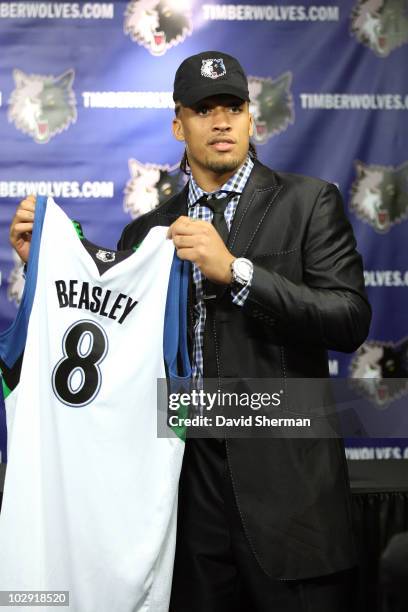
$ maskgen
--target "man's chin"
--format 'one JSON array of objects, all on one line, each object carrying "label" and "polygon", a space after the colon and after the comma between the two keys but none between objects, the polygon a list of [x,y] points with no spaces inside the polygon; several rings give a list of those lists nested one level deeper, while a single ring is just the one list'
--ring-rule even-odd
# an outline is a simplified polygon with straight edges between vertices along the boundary
[{"label": "man's chin", "polygon": [[242,161],[236,158],[228,158],[226,159],[212,160],[207,160],[206,166],[208,170],[210,170],[215,173],[220,175],[224,174],[228,172],[234,171],[239,168],[242,163]]}]

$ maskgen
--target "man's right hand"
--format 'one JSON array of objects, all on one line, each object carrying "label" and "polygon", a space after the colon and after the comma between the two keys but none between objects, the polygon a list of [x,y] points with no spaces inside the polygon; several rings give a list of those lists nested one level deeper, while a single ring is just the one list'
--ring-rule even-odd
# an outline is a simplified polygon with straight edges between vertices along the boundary
[{"label": "man's right hand", "polygon": [[10,227],[9,239],[12,246],[25,263],[28,261],[34,219],[34,215],[36,200],[36,196],[30,195],[19,204]]}]

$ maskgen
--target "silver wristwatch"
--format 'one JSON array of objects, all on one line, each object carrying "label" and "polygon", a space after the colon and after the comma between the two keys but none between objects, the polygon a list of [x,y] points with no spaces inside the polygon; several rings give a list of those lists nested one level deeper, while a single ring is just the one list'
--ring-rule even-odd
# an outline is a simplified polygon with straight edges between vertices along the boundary
[{"label": "silver wristwatch", "polygon": [[247,284],[251,280],[253,272],[253,265],[251,261],[245,258],[237,258],[231,263],[232,283],[236,283],[243,286]]}]

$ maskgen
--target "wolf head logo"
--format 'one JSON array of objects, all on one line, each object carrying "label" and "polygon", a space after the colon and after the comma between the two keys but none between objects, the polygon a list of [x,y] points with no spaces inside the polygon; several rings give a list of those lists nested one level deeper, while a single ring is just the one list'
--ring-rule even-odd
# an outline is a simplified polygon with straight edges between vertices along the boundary
[{"label": "wolf head logo", "polygon": [[13,257],[13,267],[8,278],[8,282],[7,295],[9,301],[13,301],[17,306],[20,304],[25,284],[25,280],[23,274],[24,263],[13,249],[12,253]]},{"label": "wolf head logo", "polygon": [[154,164],[144,164],[134,159],[130,159],[129,162],[130,179],[127,183],[125,190],[124,207],[125,212],[129,212],[132,218],[136,218],[150,211],[179,191],[182,186],[183,178],[180,176],[178,164],[174,166],[161,166]]},{"label": "wolf head logo", "polygon": [[289,72],[283,74],[275,80],[264,78],[250,77],[248,78],[250,102],[250,110],[254,119],[254,134],[252,138],[256,144],[263,144],[272,136],[286,130],[289,124],[294,122],[294,107],[292,95],[290,91],[290,87],[292,80],[292,74]]},{"label": "wolf head logo", "polygon": [[369,399],[379,406],[387,404],[408,392],[408,337],[397,344],[374,341],[368,341],[360,347],[350,365],[351,377],[353,381],[353,386]]},{"label": "wolf head logo", "polygon": [[206,59],[202,60],[201,73],[202,76],[207,77],[212,79],[216,79],[226,74],[226,69],[224,64],[223,59],[219,58],[220,59]]},{"label": "wolf head logo", "polygon": [[13,75],[16,87],[12,93],[9,102],[10,106],[8,115],[9,121],[14,123],[17,128],[32,137],[36,143],[44,144],[57,134],[67,129],[70,124],[75,122],[77,117],[75,95],[72,89],[72,85],[74,78],[74,70],[70,69],[58,77],[35,75],[27,75],[23,71],[15,69]]},{"label": "wolf head logo", "polygon": [[368,223],[378,232],[385,233],[396,223],[400,222],[408,216],[408,161],[397,168],[372,165],[366,165],[361,162],[355,162],[357,177],[351,186],[351,198],[350,207],[360,219]]},{"label": "wolf head logo", "polygon": [[402,45],[408,43],[408,14],[406,0],[358,0],[356,5],[351,14],[351,31],[356,37],[359,42],[367,46],[379,57],[387,57],[393,50]]},{"label": "wolf head logo", "polygon": [[182,7],[178,8],[173,0],[133,0],[127,4],[125,15],[124,30],[125,34],[129,34],[132,40],[145,47],[153,55],[159,56],[164,54],[168,49],[184,41],[187,36],[192,33],[192,23],[190,11]]},{"label": "wolf head logo", "polygon": [[96,258],[105,263],[107,263],[115,261],[116,256],[115,252],[99,249],[96,253]]}]

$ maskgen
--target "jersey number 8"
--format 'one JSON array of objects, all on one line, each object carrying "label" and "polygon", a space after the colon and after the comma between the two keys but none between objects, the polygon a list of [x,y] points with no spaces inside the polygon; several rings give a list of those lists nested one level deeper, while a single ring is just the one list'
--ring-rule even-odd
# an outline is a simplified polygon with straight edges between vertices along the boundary
[{"label": "jersey number 8", "polygon": [[62,343],[63,357],[56,365],[53,371],[52,378],[53,391],[60,401],[71,407],[82,407],[93,401],[99,392],[102,380],[102,376],[99,366],[107,354],[108,344],[106,333],[100,325],[90,320],[84,320],[75,323],[68,328],[64,335]]}]

